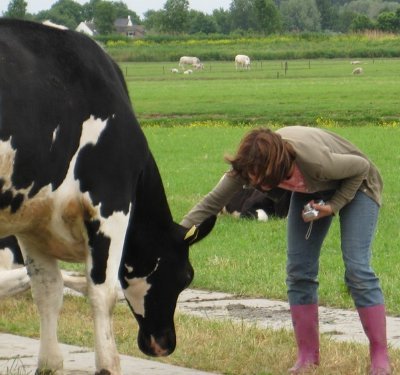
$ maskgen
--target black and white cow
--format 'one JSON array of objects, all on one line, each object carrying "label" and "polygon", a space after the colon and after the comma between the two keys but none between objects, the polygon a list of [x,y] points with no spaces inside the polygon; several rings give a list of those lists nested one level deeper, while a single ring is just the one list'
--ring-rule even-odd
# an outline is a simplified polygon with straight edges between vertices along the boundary
[{"label": "black and white cow", "polygon": [[133,111],[125,82],[119,68],[93,40],[78,33],[28,22],[0,19],[0,238],[15,234],[22,249],[31,282],[32,293],[40,314],[40,346],[38,364],[39,371],[49,370],[56,374],[62,374],[63,361],[56,334],[58,316],[62,302],[63,282],[57,260],[86,263],[88,294],[93,311],[95,338],[96,374],[122,374],[112,329],[112,310],[116,300],[116,285],[118,277],[128,303],[139,324],[138,345],[145,354],[157,356],[170,354],[175,349],[176,341],[173,317],[179,293],[188,286],[193,277],[193,270],[189,262],[189,246],[210,233],[216,218],[212,217],[201,224],[188,230],[173,221],[157,166]]},{"label": "black and white cow", "polygon": [[290,204],[291,192],[278,188],[266,193],[251,187],[244,186],[242,189],[235,194],[224,208],[223,213],[231,214],[236,217],[248,219],[255,219],[259,221],[267,221],[269,217],[285,218],[288,214],[289,204]]}]

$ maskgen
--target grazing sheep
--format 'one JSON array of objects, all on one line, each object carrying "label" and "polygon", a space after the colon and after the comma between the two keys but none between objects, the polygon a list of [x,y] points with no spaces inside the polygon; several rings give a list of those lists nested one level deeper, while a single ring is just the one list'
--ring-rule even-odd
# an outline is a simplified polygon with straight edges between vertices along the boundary
[{"label": "grazing sheep", "polygon": [[196,70],[202,70],[204,69],[204,65],[201,63],[197,63],[199,64],[195,64],[194,67]]},{"label": "grazing sheep", "polygon": [[183,69],[184,69],[185,65],[190,65],[194,67],[195,66],[202,63],[198,57],[186,56],[182,56],[180,59],[179,63],[179,67]]},{"label": "grazing sheep", "polygon": [[360,67],[356,68],[352,71],[353,76],[354,75],[358,75],[363,74],[363,69]]},{"label": "grazing sheep", "polygon": [[244,55],[236,55],[235,60],[236,71],[237,70],[239,66],[240,67],[245,69],[249,69],[250,67],[250,59],[248,56]]},{"label": "grazing sheep", "polygon": [[172,67],[171,72],[177,74],[175,73],[179,73],[179,70],[175,68],[173,68]]},{"label": "grazing sheep", "polygon": [[360,64],[361,64],[361,61],[355,60],[356,61],[352,61],[349,63],[353,65]]},{"label": "grazing sheep", "polygon": [[193,70],[189,69],[185,71],[184,70],[184,74],[188,74],[186,75],[191,74],[193,73]]}]

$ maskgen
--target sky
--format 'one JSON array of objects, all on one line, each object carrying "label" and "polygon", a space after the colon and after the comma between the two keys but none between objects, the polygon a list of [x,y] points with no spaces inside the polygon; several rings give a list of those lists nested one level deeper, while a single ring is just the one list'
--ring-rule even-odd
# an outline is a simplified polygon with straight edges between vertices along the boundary
[{"label": "sky", "polygon": [[[129,9],[135,11],[141,18],[146,11],[151,9],[156,10],[162,9],[166,1],[167,0],[121,0],[127,5]],[[226,10],[230,7],[231,0],[189,0],[189,9],[198,10],[206,13],[210,13],[215,9],[222,8]],[[28,13],[37,13],[42,10],[48,10],[58,0],[25,0],[28,4],[27,9]],[[0,0],[0,14],[7,10],[10,0]],[[74,0],[81,4],[88,2],[90,0]]]}]

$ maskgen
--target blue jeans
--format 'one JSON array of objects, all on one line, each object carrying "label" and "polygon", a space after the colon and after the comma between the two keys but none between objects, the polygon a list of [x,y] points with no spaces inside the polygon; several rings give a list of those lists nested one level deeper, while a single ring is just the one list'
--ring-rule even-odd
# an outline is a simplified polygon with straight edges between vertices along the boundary
[{"label": "blue jeans", "polygon": [[[379,281],[370,265],[371,253],[371,244],[374,236],[379,210],[378,204],[362,192],[358,191],[353,200],[339,211],[340,220],[341,246],[343,259],[345,267],[345,282],[357,307],[367,307],[385,303]],[[289,303],[293,305],[318,303],[318,284],[319,258],[322,245],[330,227],[333,217],[327,217],[314,221],[309,238],[305,239],[310,224],[303,221],[301,214],[304,205],[311,200],[327,200],[334,192],[324,192],[316,194],[293,193],[290,204],[288,219],[287,241],[288,245],[287,256],[287,277],[286,281],[288,292]]]}]

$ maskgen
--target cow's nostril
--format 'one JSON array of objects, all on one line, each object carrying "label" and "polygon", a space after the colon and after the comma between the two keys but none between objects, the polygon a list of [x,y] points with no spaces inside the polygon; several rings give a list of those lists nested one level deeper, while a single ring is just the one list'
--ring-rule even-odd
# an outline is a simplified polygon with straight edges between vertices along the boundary
[{"label": "cow's nostril", "polygon": [[168,332],[165,334],[158,336],[153,335],[147,336],[139,332],[138,339],[138,345],[140,349],[144,354],[157,357],[170,355],[174,351],[176,346],[176,342],[175,333],[169,329]]}]

